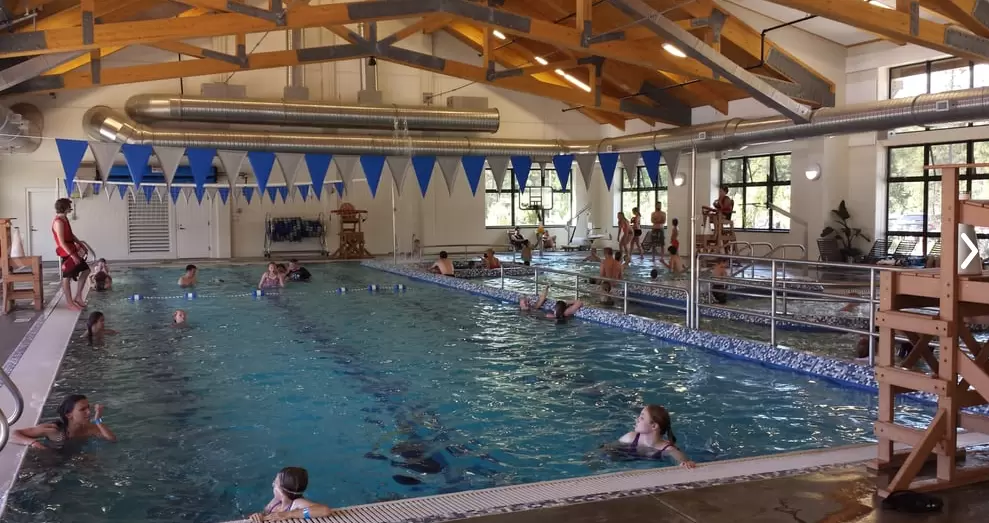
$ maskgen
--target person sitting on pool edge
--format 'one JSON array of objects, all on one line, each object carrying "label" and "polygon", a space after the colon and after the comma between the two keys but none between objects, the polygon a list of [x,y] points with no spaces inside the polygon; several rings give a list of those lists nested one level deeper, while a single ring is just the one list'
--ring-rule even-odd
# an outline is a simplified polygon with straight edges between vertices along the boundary
[{"label": "person sitting on pool edge", "polygon": [[[549,319],[554,319],[558,322],[564,322],[568,317],[572,316],[582,307],[583,303],[579,300],[568,303],[562,300],[557,300],[552,311],[544,316]],[[534,303],[524,296],[520,300],[520,310],[528,312],[535,312],[540,310],[546,301],[550,287],[548,284],[543,292]]]},{"label": "person sitting on pool edge", "polygon": [[279,287],[284,287],[284,282],[278,270],[278,265],[274,262],[269,262],[266,272],[262,274],[261,278],[257,286],[258,289],[267,289]]},{"label": "person sitting on pool edge", "polygon": [[288,279],[292,281],[300,282],[308,282],[311,278],[311,274],[307,269],[300,265],[297,259],[291,259],[288,268]]},{"label": "person sitting on pool edge", "polygon": [[448,276],[454,276],[454,267],[452,262],[448,257],[448,253],[442,250],[439,254],[439,258],[429,270],[433,273]]},{"label": "person sitting on pool edge", "polygon": [[[45,423],[32,427],[13,430],[11,434],[11,440],[15,443],[38,449],[45,449],[61,447],[68,440],[84,440],[92,438],[97,438],[116,443],[117,438],[109,428],[103,424],[102,418],[103,406],[98,404],[93,409],[95,416],[91,418],[90,413],[90,405],[85,395],[74,394],[65,398],[58,408],[59,419],[50,423]],[[49,443],[41,442],[42,437]]]},{"label": "person sitting on pool edge", "polygon": [[118,333],[113,330],[105,328],[105,317],[103,313],[99,311],[94,311],[89,316],[87,320],[86,331],[84,335],[90,345],[94,346],[103,345],[104,335],[114,335]]},{"label": "person sitting on pool edge", "polygon": [[629,445],[628,451],[632,454],[652,458],[670,457],[681,466],[688,468],[693,468],[697,465],[687,457],[676,445],[676,438],[672,431],[670,413],[660,405],[650,404],[643,408],[638,417],[633,431],[626,434],[620,438],[619,442]]},{"label": "person sitting on pool edge", "polygon": [[183,288],[188,287],[195,286],[197,283],[197,278],[198,268],[194,265],[191,264],[186,266],[185,272],[178,280],[178,285]]},{"label": "person sitting on pool edge", "polygon": [[284,467],[276,476],[272,484],[273,494],[273,499],[267,504],[262,512],[253,514],[248,519],[253,523],[291,519],[307,519],[325,517],[330,515],[334,512],[330,507],[304,499],[303,494],[308,485],[308,474],[306,469],[298,467]]},{"label": "person sitting on pool edge", "polygon": [[488,249],[486,253],[482,257],[482,259],[485,269],[490,270],[499,269],[501,266],[500,260],[496,257],[493,249]]}]

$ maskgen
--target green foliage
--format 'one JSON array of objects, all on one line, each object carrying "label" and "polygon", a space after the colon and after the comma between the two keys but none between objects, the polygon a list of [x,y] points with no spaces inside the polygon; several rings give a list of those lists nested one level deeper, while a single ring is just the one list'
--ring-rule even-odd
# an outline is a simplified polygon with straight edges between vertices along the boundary
[{"label": "green foliage", "polygon": [[821,233],[822,238],[833,237],[838,241],[839,245],[840,251],[845,258],[860,256],[863,252],[854,245],[856,240],[860,238],[868,242],[872,240],[868,236],[862,233],[862,229],[852,227],[849,223],[851,216],[843,199],[837,208],[830,211],[834,221],[834,226],[825,227]]}]

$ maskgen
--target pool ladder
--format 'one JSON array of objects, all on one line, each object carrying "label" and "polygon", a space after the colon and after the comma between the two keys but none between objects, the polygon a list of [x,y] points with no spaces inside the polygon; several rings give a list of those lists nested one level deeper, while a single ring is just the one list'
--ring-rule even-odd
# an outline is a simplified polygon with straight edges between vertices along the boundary
[{"label": "pool ladder", "polygon": [[16,385],[7,373],[0,367],[0,384],[9,390],[14,400],[14,409],[11,415],[5,416],[1,408],[0,411],[0,450],[4,449],[9,440],[11,427],[17,422],[23,413],[24,402],[23,397]]}]

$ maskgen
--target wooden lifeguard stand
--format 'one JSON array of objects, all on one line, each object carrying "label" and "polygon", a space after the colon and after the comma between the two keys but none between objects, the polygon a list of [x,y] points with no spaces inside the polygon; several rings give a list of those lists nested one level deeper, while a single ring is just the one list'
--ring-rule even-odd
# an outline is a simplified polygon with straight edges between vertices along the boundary
[{"label": "wooden lifeguard stand", "polygon": [[702,228],[701,233],[696,236],[695,241],[697,252],[706,253],[719,253],[730,254],[731,244],[737,240],[731,220],[719,212],[712,212],[702,211]]},{"label": "wooden lifeguard stand", "polygon": [[[43,282],[41,258],[37,256],[27,257],[12,257],[12,219],[0,218],[0,272],[3,304],[1,313],[8,314],[14,308],[16,300],[33,300],[34,310],[39,311],[43,309]],[[15,284],[30,283],[32,288],[15,288]],[[29,267],[29,271],[13,271]]]},{"label": "wooden lifeguard stand", "polygon": [[[880,281],[880,307],[876,322],[880,328],[876,372],[879,389],[879,411],[875,431],[878,438],[878,468],[896,472],[886,485],[879,484],[879,495],[883,497],[899,490],[934,491],[989,480],[989,467],[958,469],[957,428],[989,434],[989,417],[961,412],[965,408],[989,403],[989,344],[978,344],[964,319],[989,313],[989,275],[959,276],[958,223],[989,227],[989,201],[959,200],[959,169],[989,166],[989,164],[927,165],[924,169],[940,170],[942,177],[941,268],[899,272],[883,272]],[[914,391],[921,391],[936,395],[938,401],[936,414],[925,431],[897,424],[894,418],[895,395]],[[899,366],[895,365],[894,335],[899,330],[914,342],[912,350]],[[921,468],[936,454],[936,478],[918,478]],[[936,315],[917,314],[903,310],[934,306],[938,311]],[[894,442],[912,446],[908,452],[894,454]],[[936,359],[928,343],[936,337],[940,343]],[[921,358],[928,362],[929,369],[916,367]]]},{"label": "wooden lifeguard stand", "polygon": [[366,220],[367,210],[356,210],[351,204],[343,202],[338,210],[330,211],[340,216],[340,228],[339,233],[340,243],[338,248],[330,257],[334,259],[364,259],[373,257],[366,248],[364,236],[361,223]]}]

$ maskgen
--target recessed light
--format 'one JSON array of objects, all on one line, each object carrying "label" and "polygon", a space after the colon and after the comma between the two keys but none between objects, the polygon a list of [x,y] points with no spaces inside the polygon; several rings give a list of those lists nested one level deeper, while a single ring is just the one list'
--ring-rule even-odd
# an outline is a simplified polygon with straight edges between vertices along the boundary
[{"label": "recessed light", "polygon": [[544,66],[548,64],[548,61],[543,58],[539,56],[537,56],[534,58],[537,63]]},{"label": "recessed light", "polygon": [[680,58],[686,58],[687,55],[677,47],[669,43],[664,43],[662,46],[664,50],[673,55]]},{"label": "recessed light", "polygon": [[502,40],[506,40],[506,36],[503,33],[498,30],[493,30],[492,33],[494,36]]}]

